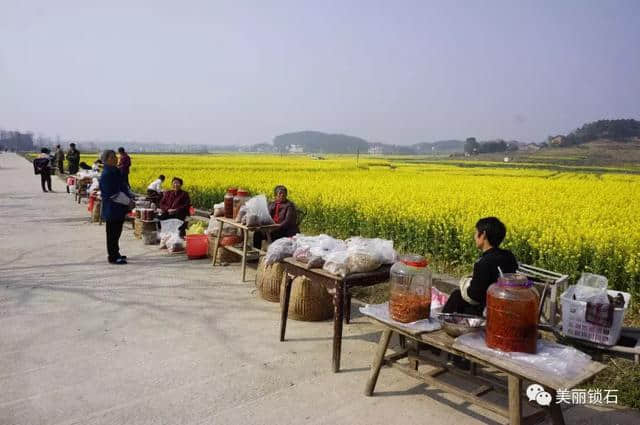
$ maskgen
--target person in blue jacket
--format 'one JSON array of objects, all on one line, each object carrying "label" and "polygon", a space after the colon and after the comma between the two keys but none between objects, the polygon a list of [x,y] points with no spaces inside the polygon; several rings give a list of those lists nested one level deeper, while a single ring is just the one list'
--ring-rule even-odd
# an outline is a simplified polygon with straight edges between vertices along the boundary
[{"label": "person in blue jacket", "polygon": [[109,264],[127,264],[126,257],[121,255],[119,249],[119,239],[121,235],[126,214],[134,205],[135,196],[130,191],[128,185],[126,185],[122,174],[117,167],[117,159],[115,151],[111,150],[105,150],[101,158],[104,164],[104,169],[100,177],[99,183],[102,201],[102,217],[106,224],[106,234],[108,257]]}]

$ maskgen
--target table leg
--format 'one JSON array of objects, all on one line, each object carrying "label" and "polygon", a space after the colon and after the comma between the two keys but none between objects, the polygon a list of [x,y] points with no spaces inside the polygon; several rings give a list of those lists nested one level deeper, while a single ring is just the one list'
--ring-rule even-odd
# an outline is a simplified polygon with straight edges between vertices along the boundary
[{"label": "table leg", "polygon": [[557,400],[556,391],[551,389],[545,389],[550,393],[552,397],[552,402],[550,406],[549,405],[549,410],[552,422],[553,425],[565,425],[563,414],[561,409],[561,405],[554,401]]},{"label": "table leg", "polygon": [[283,303],[281,307],[281,316],[280,339],[281,342],[285,340],[286,325],[287,323],[289,305],[292,283],[292,279],[290,275],[286,272],[285,279],[284,288],[280,289],[284,291],[283,298]]},{"label": "table leg", "polygon": [[520,425],[522,416],[521,392],[522,380],[517,377],[512,375],[508,375],[508,381],[509,423],[511,425]]},{"label": "table leg", "polygon": [[212,266],[215,266],[218,251],[222,235],[223,227],[223,226],[222,222],[218,222],[219,226],[220,226],[217,233],[217,237],[215,243],[213,253]]},{"label": "table leg", "polygon": [[341,347],[343,325],[344,299],[344,287],[343,289],[344,282],[339,282],[337,281],[335,285],[334,304],[334,325],[333,348],[333,357],[332,364],[333,372],[336,373],[340,370]]},{"label": "table leg", "polygon": [[366,385],[365,392],[365,396],[372,396],[375,388],[381,367],[383,363],[385,354],[388,347],[389,343],[392,333],[392,329],[385,329],[382,333],[379,341],[370,371],[370,375]]},{"label": "table leg", "polygon": [[406,338],[404,335],[400,334],[398,334],[399,340],[399,344],[401,349],[405,349],[406,347]]},{"label": "table leg", "polygon": [[348,288],[345,288],[345,292],[344,296],[345,300],[344,313],[344,320],[346,324],[350,324],[351,303],[351,296],[350,292]]},{"label": "table leg", "polygon": [[242,281],[244,284],[245,280],[246,272],[247,252],[248,236],[248,231],[245,229],[243,229],[243,244],[242,265]]}]

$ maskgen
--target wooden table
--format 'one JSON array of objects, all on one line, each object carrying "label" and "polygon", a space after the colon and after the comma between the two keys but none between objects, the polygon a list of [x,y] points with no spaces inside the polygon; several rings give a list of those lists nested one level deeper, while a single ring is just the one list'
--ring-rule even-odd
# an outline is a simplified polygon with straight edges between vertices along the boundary
[{"label": "wooden table", "polygon": [[267,233],[267,238],[270,242],[269,231],[278,228],[277,224],[266,225],[250,227],[236,222],[232,219],[221,217],[214,217],[221,224],[217,233],[217,239],[213,253],[212,266],[215,266],[217,253],[222,236],[223,226],[226,224],[241,230],[243,234],[243,245],[242,249],[231,246],[223,246],[223,248],[240,255],[242,260],[242,281],[245,282],[247,257],[250,255],[260,255],[262,251],[248,246],[249,232],[264,231]]},{"label": "wooden table", "polygon": [[[374,391],[381,367],[384,364],[397,369],[410,376],[422,380],[427,384],[457,396],[468,402],[475,404],[509,419],[511,425],[536,423],[549,414],[554,425],[564,425],[564,420],[560,405],[555,403],[557,390],[575,388],[607,367],[593,360],[585,368],[570,379],[565,379],[552,374],[544,374],[507,359],[502,359],[458,343],[442,330],[428,333],[416,333],[406,328],[389,324],[369,315],[371,320],[382,326],[383,331],[378,344],[365,390],[365,395],[372,396]],[[526,417],[522,416],[522,399],[523,381],[540,384],[553,396],[551,406],[542,409]],[[471,362],[470,371],[466,374],[420,352],[420,345],[426,345],[465,358]],[[504,387],[504,383],[493,377],[483,376],[485,371],[478,371],[478,366],[507,375],[508,408],[481,398],[481,395],[498,387]],[[435,377],[444,372],[466,375],[469,380],[478,379],[490,385],[481,385],[472,391],[467,391],[453,385],[443,382]],[[385,357],[391,336],[394,332],[416,342],[415,347],[405,349]],[[419,372],[418,367],[421,362],[431,365],[434,369],[426,373]],[[408,367],[396,362],[403,358],[409,358]]]},{"label": "wooden table", "polygon": [[351,300],[350,288],[360,286],[368,286],[388,281],[391,265],[384,265],[372,272],[351,274],[344,277],[332,274],[320,268],[309,269],[306,264],[297,261],[292,258],[285,258],[282,262],[286,273],[284,292],[284,300],[281,311],[280,341],[284,341],[286,329],[292,282],[295,277],[304,276],[315,282],[323,284],[329,293],[333,295],[334,313],[334,327],[332,361],[332,369],[334,373],[339,371],[340,365],[343,318],[348,322],[350,318]]}]

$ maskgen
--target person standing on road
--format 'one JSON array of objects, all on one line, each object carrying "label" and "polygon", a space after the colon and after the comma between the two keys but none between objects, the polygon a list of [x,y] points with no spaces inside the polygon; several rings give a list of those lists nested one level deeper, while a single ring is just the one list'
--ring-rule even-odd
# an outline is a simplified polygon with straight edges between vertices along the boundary
[{"label": "person standing on road", "polygon": [[50,150],[47,148],[42,148],[40,154],[33,162],[34,169],[34,173],[41,176],[41,186],[43,192],[53,192],[51,185],[51,163]]},{"label": "person standing on road", "polygon": [[125,184],[130,188],[129,177],[129,173],[131,165],[131,160],[129,156],[125,151],[124,147],[118,148],[119,158],[118,163],[118,167],[123,177]]},{"label": "person standing on road", "polygon": [[129,209],[133,207],[135,198],[124,181],[123,176],[117,166],[117,160],[116,153],[112,150],[105,150],[102,155],[102,160],[104,164],[104,169],[99,180],[102,202],[102,217],[106,224],[106,237],[108,257],[108,263],[120,265],[127,264],[126,257],[120,254],[119,247],[119,239],[121,235],[125,217]]},{"label": "person standing on road", "polygon": [[67,154],[67,159],[69,171],[69,175],[75,175],[79,170],[80,156],[80,152],[76,148],[75,143],[70,143],[70,148]]},{"label": "person standing on road", "polygon": [[57,145],[56,146],[55,157],[55,161],[58,171],[60,174],[64,173],[64,153],[59,144]]}]

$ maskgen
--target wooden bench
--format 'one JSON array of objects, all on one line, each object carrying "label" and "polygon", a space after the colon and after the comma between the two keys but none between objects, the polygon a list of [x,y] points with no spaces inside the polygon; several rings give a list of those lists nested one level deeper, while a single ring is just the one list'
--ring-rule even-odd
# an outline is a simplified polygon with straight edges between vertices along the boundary
[{"label": "wooden bench", "polygon": [[[516,425],[536,423],[549,414],[554,425],[564,425],[564,420],[560,405],[555,402],[557,390],[574,388],[606,368],[603,364],[593,361],[585,368],[570,379],[564,379],[552,374],[545,374],[525,367],[508,359],[496,358],[485,353],[460,344],[442,330],[426,333],[416,333],[405,327],[391,325],[369,316],[371,320],[382,327],[382,334],[378,343],[365,389],[365,395],[372,397],[382,365],[386,365],[399,370],[408,375],[423,381],[428,385],[456,395],[466,401],[508,418],[511,425]],[[459,370],[429,355],[422,349],[425,345],[465,358],[471,362],[470,370],[465,377],[468,382],[474,380],[480,383],[475,389],[469,391],[441,380],[436,377],[445,372],[465,374]],[[522,389],[524,381],[542,385],[553,398],[550,406],[525,417],[522,413]],[[386,356],[388,346],[393,332],[415,343],[399,352]],[[507,408],[481,397],[488,392],[497,389],[507,390],[508,404]],[[425,374],[419,370],[420,363],[429,365],[433,368]],[[496,372],[506,375],[506,385],[500,377],[496,377]],[[401,364],[397,361],[408,357],[408,365]]]}]

